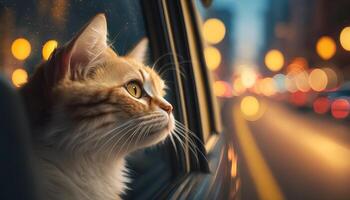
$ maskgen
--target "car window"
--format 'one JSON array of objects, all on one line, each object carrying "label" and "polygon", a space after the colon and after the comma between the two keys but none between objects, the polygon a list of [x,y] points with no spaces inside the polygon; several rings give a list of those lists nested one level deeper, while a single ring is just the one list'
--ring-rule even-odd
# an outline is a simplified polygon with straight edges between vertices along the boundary
[{"label": "car window", "polygon": [[[56,45],[60,46],[66,42],[86,23],[95,15],[99,13],[105,13],[108,21],[109,39],[115,49],[119,54],[123,55],[131,48],[142,38],[147,36],[140,1],[136,0],[123,0],[119,1],[109,0],[102,1],[84,0],[73,0],[75,1],[61,0],[52,1],[46,0],[29,1],[13,0],[0,1],[0,66],[1,74],[8,78],[14,85],[18,87],[26,81],[28,76],[33,73],[37,64],[45,60]],[[173,178],[173,171],[172,164],[175,160],[170,146],[167,140],[164,145],[160,145],[136,152],[127,158],[129,171],[129,175],[133,181],[129,185],[133,192],[125,196],[125,198],[141,199],[147,199],[155,195],[161,188],[166,186]],[[172,98],[170,93],[166,98],[176,107]],[[152,64],[151,55],[148,60]]]},{"label": "car window", "polygon": [[[225,27],[212,28],[207,26],[208,19],[210,19],[211,11],[209,1],[196,0],[194,3],[193,13],[195,14],[196,25],[198,33],[198,37],[201,39],[200,44],[201,49],[199,49],[199,61],[203,61],[200,64],[200,71],[201,75],[196,75],[197,80],[201,76],[206,77],[201,81],[196,81],[203,84],[196,86],[202,88],[198,90],[199,96],[200,112],[206,113],[204,127],[203,137],[205,142],[210,144],[210,139],[213,134],[221,132],[220,115],[218,111],[218,103],[216,97],[218,92],[222,92],[218,89],[216,79],[219,70],[219,66],[229,65],[223,57],[220,52],[227,49],[222,49],[223,45],[219,45],[226,42],[225,33]],[[213,41],[209,42],[207,38],[211,36]],[[224,74],[229,74],[226,72],[220,72]]]}]

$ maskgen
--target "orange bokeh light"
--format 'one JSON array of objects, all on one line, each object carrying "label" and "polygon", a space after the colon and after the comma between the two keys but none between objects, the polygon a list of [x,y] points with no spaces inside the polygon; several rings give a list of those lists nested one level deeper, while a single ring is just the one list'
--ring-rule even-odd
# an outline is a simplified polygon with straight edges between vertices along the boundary
[{"label": "orange bokeh light", "polygon": [[221,62],[222,59],[220,51],[217,48],[209,46],[204,49],[204,55],[205,61],[207,65],[207,67],[211,70],[216,70],[219,66]]},{"label": "orange bokeh light", "polygon": [[330,100],[326,97],[320,97],[316,99],[313,104],[313,108],[315,112],[319,114],[323,114],[328,112],[330,107]]},{"label": "orange bokeh light", "polygon": [[299,91],[292,93],[290,97],[290,102],[297,106],[303,106],[307,103],[308,97],[307,93]]},{"label": "orange bokeh light", "polygon": [[14,40],[11,46],[11,50],[12,54],[16,59],[20,60],[24,60],[30,55],[31,51],[31,45],[29,41],[27,39],[23,38],[19,38],[15,40]]},{"label": "orange bokeh light", "polygon": [[268,78],[264,78],[262,81],[258,82],[260,83],[260,87],[259,88],[262,94],[266,96],[272,96],[276,94],[277,90],[276,84],[273,78],[267,77]]},{"label": "orange bokeh light", "polygon": [[242,94],[246,91],[246,87],[243,84],[241,78],[236,78],[235,80],[234,78],[233,85],[233,94],[237,96],[241,95]]},{"label": "orange bokeh light", "polygon": [[48,60],[48,59],[53,51],[57,48],[58,44],[59,43],[55,40],[50,40],[48,41],[44,44],[44,45],[42,49],[42,56],[44,60]]},{"label": "orange bokeh light", "polygon": [[288,65],[286,70],[288,74],[289,73],[298,73],[302,71],[306,71],[309,68],[308,63],[306,59],[302,57],[298,57],[294,59],[293,60],[290,65]]},{"label": "orange bokeh light", "polygon": [[26,83],[28,79],[28,73],[23,69],[16,69],[12,74],[12,83],[17,87],[19,87]]},{"label": "orange bokeh light", "polygon": [[327,75],[325,71],[321,69],[313,69],[309,75],[309,82],[310,86],[314,91],[318,91],[318,92],[322,91],[326,89],[328,83],[328,79]]},{"label": "orange bokeh light", "polygon": [[203,36],[205,40],[209,43],[213,44],[217,44],[223,40],[225,36],[226,31],[225,24],[219,19],[215,18],[211,18],[211,19],[206,20],[203,25]]},{"label": "orange bokeh light", "polygon": [[333,117],[339,119],[343,119],[349,116],[350,110],[350,104],[348,100],[346,99],[338,99],[334,101],[333,102],[331,106],[331,112]]},{"label": "orange bokeh light", "polygon": [[227,82],[223,81],[215,81],[213,87],[214,92],[215,96],[220,97],[231,97],[232,95],[232,90],[230,86]]},{"label": "orange bokeh light", "polygon": [[316,50],[318,54],[322,59],[327,60],[328,60],[334,56],[336,52],[336,46],[335,42],[331,37],[327,36],[322,36],[317,42],[316,46]]},{"label": "orange bokeh light", "polygon": [[268,51],[266,55],[265,56],[265,64],[268,69],[275,72],[281,70],[284,64],[284,57],[281,51],[280,51],[276,49],[271,49],[273,50]]}]

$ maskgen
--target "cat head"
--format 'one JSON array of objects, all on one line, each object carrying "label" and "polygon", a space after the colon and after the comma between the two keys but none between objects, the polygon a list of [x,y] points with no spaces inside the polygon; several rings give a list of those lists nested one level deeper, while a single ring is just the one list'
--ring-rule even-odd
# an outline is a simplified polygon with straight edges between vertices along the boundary
[{"label": "cat head", "polygon": [[127,54],[123,56],[119,55],[109,47],[107,39],[107,27],[106,18],[102,13],[92,19],[72,40],[62,47],[54,51],[49,59],[44,65],[45,83],[51,88],[49,94],[52,107],[52,127],[49,132],[41,136],[41,141],[58,149],[68,151],[74,154],[94,154],[98,156],[111,155],[124,155],[140,148],[156,144],[165,139],[174,130],[174,118],[172,112],[172,105],[164,99],[166,85],[157,72],[143,63],[148,44],[147,39],[143,39]]}]

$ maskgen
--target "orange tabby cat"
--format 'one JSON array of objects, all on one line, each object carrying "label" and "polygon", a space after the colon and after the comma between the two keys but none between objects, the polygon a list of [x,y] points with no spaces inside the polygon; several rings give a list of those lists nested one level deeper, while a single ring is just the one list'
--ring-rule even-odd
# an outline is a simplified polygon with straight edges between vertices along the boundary
[{"label": "orange tabby cat", "polygon": [[125,56],[119,56],[108,46],[106,18],[102,13],[95,17],[66,45],[54,51],[49,60],[41,65],[27,84],[21,88],[21,92],[26,104],[34,132],[33,137],[35,152],[40,171],[46,178],[44,183],[45,195],[44,199],[53,200],[78,200],[82,199],[105,200],[120,199],[120,195],[125,189],[125,184],[128,180],[124,160],[125,156],[134,150],[156,144],[163,140],[174,131],[175,124],[171,105],[163,98],[165,86],[164,82],[156,72],[142,63],[147,46],[147,39],[141,40],[132,51]]}]

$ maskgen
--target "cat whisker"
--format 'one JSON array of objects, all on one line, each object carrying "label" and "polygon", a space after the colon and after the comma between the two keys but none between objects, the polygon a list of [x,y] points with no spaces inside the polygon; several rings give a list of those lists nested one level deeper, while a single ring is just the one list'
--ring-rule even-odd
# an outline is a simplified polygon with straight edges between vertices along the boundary
[{"label": "cat whisker", "polygon": [[[130,129],[129,129],[121,134],[119,137],[117,142],[112,144],[112,148],[108,148],[108,145],[111,145],[109,144],[112,140],[111,139],[103,145],[103,147],[98,148],[102,151],[106,150],[107,149],[109,150],[108,156],[109,158],[112,154],[116,144],[125,137],[129,135],[127,134],[134,130],[133,126],[131,126]],[[105,147],[106,145],[107,147],[106,149]],[[120,131],[118,134],[119,136]]]},{"label": "cat whisker", "polygon": [[155,67],[158,63],[159,62],[164,58],[167,56],[170,56],[174,54],[171,52],[167,52],[169,53],[166,53],[159,57],[154,63],[151,68],[153,71]]},{"label": "cat whisker", "polygon": [[[132,121],[128,121],[116,127],[115,127],[112,129],[103,134],[100,134],[98,138],[98,139],[102,139],[107,136],[111,133],[112,133],[118,130],[118,129],[125,128],[125,126],[130,126],[133,121],[131,120]],[[97,137],[96,136],[95,134],[90,134],[89,136],[84,139],[87,141],[88,141],[92,139],[93,137]]]},{"label": "cat whisker", "polygon": [[103,134],[101,137],[103,137],[107,136],[112,133],[117,129],[128,124],[131,124],[138,120],[143,120],[149,118],[149,116],[143,116],[139,117],[135,117],[135,118],[125,122],[121,125],[115,128],[114,128],[111,130]]},{"label": "cat whisker", "polygon": [[[149,122],[150,125],[148,126],[149,128],[144,131],[146,132],[151,130],[152,127],[153,129],[154,122],[155,120],[155,122],[159,120],[157,118],[162,116],[160,115],[154,115],[156,116],[152,116],[154,117],[153,121]],[[141,138],[140,136],[140,142],[142,140],[144,136],[142,136]],[[139,136],[136,141],[137,144],[139,142],[138,138],[139,140]],[[145,135],[149,135],[147,134],[149,133],[145,134]]]},{"label": "cat whisker", "polygon": [[122,32],[127,30],[128,28],[128,23],[126,22],[123,28],[124,29],[122,29],[112,38],[113,39],[108,42],[108,46],[114,50],[114,51],[118,53],[114,47],[113,46],[119,36]]},{"label": "cat whisker", "polygon": [[189,145],[190,149],[194,149],[195,150],[191,152],[196,153],[196,158],[198,164],[199,160],[198,162],[198,156],[197,152],[199,152],[202,157],[208,162],[208,161],[205,155],[202,151],[202,150],[197,147],[193,142],[191,139],[179,132],[177,132],[178,135],[183,137],[190,145],[190,147]]},{"label": "cat whisker", "polygon": [[[127,150],[125,151],[128,151],[129,145],[133,140],[133,137],[138,133],[139,133],[140,128],[145,129],[146,125],[149,123],[149,124],[153,124],[155,120],[153,119],[154,120],[138,123],[136,125],[137,129],[136,127],[134,131],[131,135],[129,135],[127,139],[124,143],[120,148],[116,155],[119,154],[120,150],[123,149],[124,145],[129,141],[130,138],[130,141],[127,147]],[[110,149],[112,149],[116,148],[114,147],[119,143],[120,137],[116,143],[115,142],[112,148]],[[159,117],[159,114],[158,116],[150,115],[150,117]],[[143,133],[143,131],[140,132]],[[134,143],[137,144],[137,143],[138,142]],[[140,137],[139,135],[138,137]]]},{"label": "cat whisker", "polygon": [[184,127],[179,121],[175,120],[175,128],[176,126],[175,132],[176,132],[187,140],[194,148],[198,150],[201,155],[202,155],[205,160],[207,160],[205,155],[204,154],[195,144],[193,140],[189,137],[185,135],[186,133],[190,134],[190,135],[204,146],[204,145],[200,138],[197,136],[191,131],[187,128]]},{"label": "cat whisker", "polygon": [[193,136],[195,140],[196,139],[199,143],[200,141],[200,144],[204,146],[204,144],[200,138],[193,132],[187,128],[180,122],[176,120],[175,121],[175,126],[187,132]]},{"label": "cat whisker", "polygon": [[[166,68],[164,71],[160,70],[159,75],[159,76],[163,77],[163,75],[167,72],[171,70],[177,70],[174,68]],[[181,76],[185,79],[186,79],[186,76],[184,72],[183,72],[181,67],[180,66],[179,71]],[[168,66],[174,65],[174,63],[168,63],[166,64],[165,64],[161,66],[160,67],[160,68],[164,68]],[[183,61],[179,63],[179,65],[191,63],[191,61]]]},{"label": "cat whisker", "polygon": [[[113,141],[114,138],[118,136],[120,137],[119,139],[121,138],[129,132],[129,130],[131,130],[133,130],[129,128],[132,128],[133,123],[130,123],[122,129],[117,131],[116,130],[112,132],[114,134],[109,138],[108,138],[106,142],[105,142],[99,147],[101,150],[105,149],[105,146],[108,146],[111,141]],[[123,132],[124,130],[128,130],[128,131]],[[121,133],[123,134],[120,134]],[[97,143],[96,144],[97,146]]]},{"label": "cat whisker", "polygon": [[[133,140],[134,136],[138,133],[142,133],[143,132],[138,130],[143,130],[144,128],[144,126],[143,125],[139,125],[139,126],[131,135],[127,140],[130,138],[131,138],[129,144],[127,145],[126,152],[128,152],[129,146]],[[121,149],[124,147],[122,146],[120,149]],[[138,144],[136,141],[135,144]],[[119,151],[118,152],[116,155],[118,155]]]},{"label": "cat whisker", "polygon": [[189,144],[189,148],[195,156],[196,157],[197,165],[199,162],[198,153],[197,148],[194,147],[196,147],[193,143],[191,139],[187,137],[183,134],[177,131],[176,133],[181,139],[181,137],[184,138],[184,142],[187,142]]},{"label": "cat whisker", "polygon": [[[110,143],[114,138],[118,136],[120,137],[117,142],[119,142],[120,139],[130,131],[128,131],[124,132],[122,131],[127,130],[125,129],[133,130],[128,128],[132,127],[135,124],[140,124],[138,123],[134,123],[137,122],[140,120],[144,120],[148,118],[150,118],[150,116],[140,116],[142,117],[135,118],[129,121],[128,121],[120,126],[109,131],[108,131],[106,135],[105,133],[102,137],[110,136],[108,135],[113,134],[103,145],[101,145],[100,149],[104,149],[104,147]],[[119,134],[122,132],[123,132],[121,135]],[[122,128],[123,127],[125,128]],[[120,129],[121,128],[123,129]]]},{"label": "cat whisker", "polygon": [[[137,125],[139,127],[130,135],[129,136],[122,146],[121,146],[119,150],[116,154],[117,156],[122,148],[123,149],[124,146],[127,142],[128,144],[126,150],[126,152],[128,152],[129,146],[133,140],[134,135],[138,134],[136,133],[141,133],[137,138],[141,137],[140,136],[140,135],[144,135],[145,131],[146,128],[146,130],[150,127],[146,125],[149,124],[153,124],[155,120],[151,120],[151,121],[142,122]],[[133,142],[136,144],[138,144],[138,142]],[[139,139],[135,140],[138,141],[138,140]],[[154,117],[156,116],[151,116]],[[130,142],[129,140],[130,138]]]},{"label": "cat whisker", "polygon": [[114,134],[114,131],[116,131],[116,129],[122,128],[120,127],[128,124],[132,124],[131,125],[137,121],[146,120],[149,118],[153,117],[152,116],[148,116],[140,115],[142,116],[135,117],[135,118],[123,123],[123,124],[107,132],[101,136],[99,137],[105,137],[109,135],[110,134]]},{"label": "cat whisker", "polygon": [[[186,151],[185,145],[184,142],[186,141],[183,141],[180,137],[180,135],[176,132],[173,133],[173,134],[175,137],[180,143],[184,151]],[[196,161],[198,164],[199,162],[198,156],[195,150],[190,146],[188,146],[189,150],[195,155]]]},{"label": "cat whisker", "polygon": [[174,148],[177,160],[179,160],[178,150],[177,149],[176,144],[173,137],[173,133],[171,133],[169,137],[173,147]]},{"label": "cat whisker", "polygon": [[[120,147],[116,154],[114,155],[119,155],[120,152],[123,148],[126,143],[128,143],[129,139],[135,134],[136,134],[141,127],[142,127],[141,125],[137,125],[134,129],[135,130],[131,133],[133,134],[125,134],[123,135],[128,137],[126,139]],[[114,153],[112,154],[114,154],[115,148],[116,147],[120,140],[120,139],[119,137],[118,141],[113,144],[112,148],[110,148],[110,154]],[[130,141],[132,141],[131,139]],[[129,144],[128,145],[129,147]]]},{"label": "cat whisker", "polygon": [[[130,128],[136,120],[137,119],[132,119],[134,120],[131,120],[115,128],[114,128],[106,133],[102,135],[99,136],[100,141],[101,140],[103,139],[111,134],[113,134],[113,136],[108,139],[105,143],[108,144],[109,141],[114,139],[114,137],[118,136],[120,132],[124,131],[126,129]],[[97,146],[97,143],[96,144]]]},{"label": "cat whisker", "polygon": [[[154,63],[151,68],[153,71],[155,67],[158,63],[159,61],[160,63],[160,59],[161,60],[167,56],[174,56],[174,53],[170,52],[166,53],[159,57]],[[175,54],[179,59],[183,59],[183,57],[179,55]]]}]

